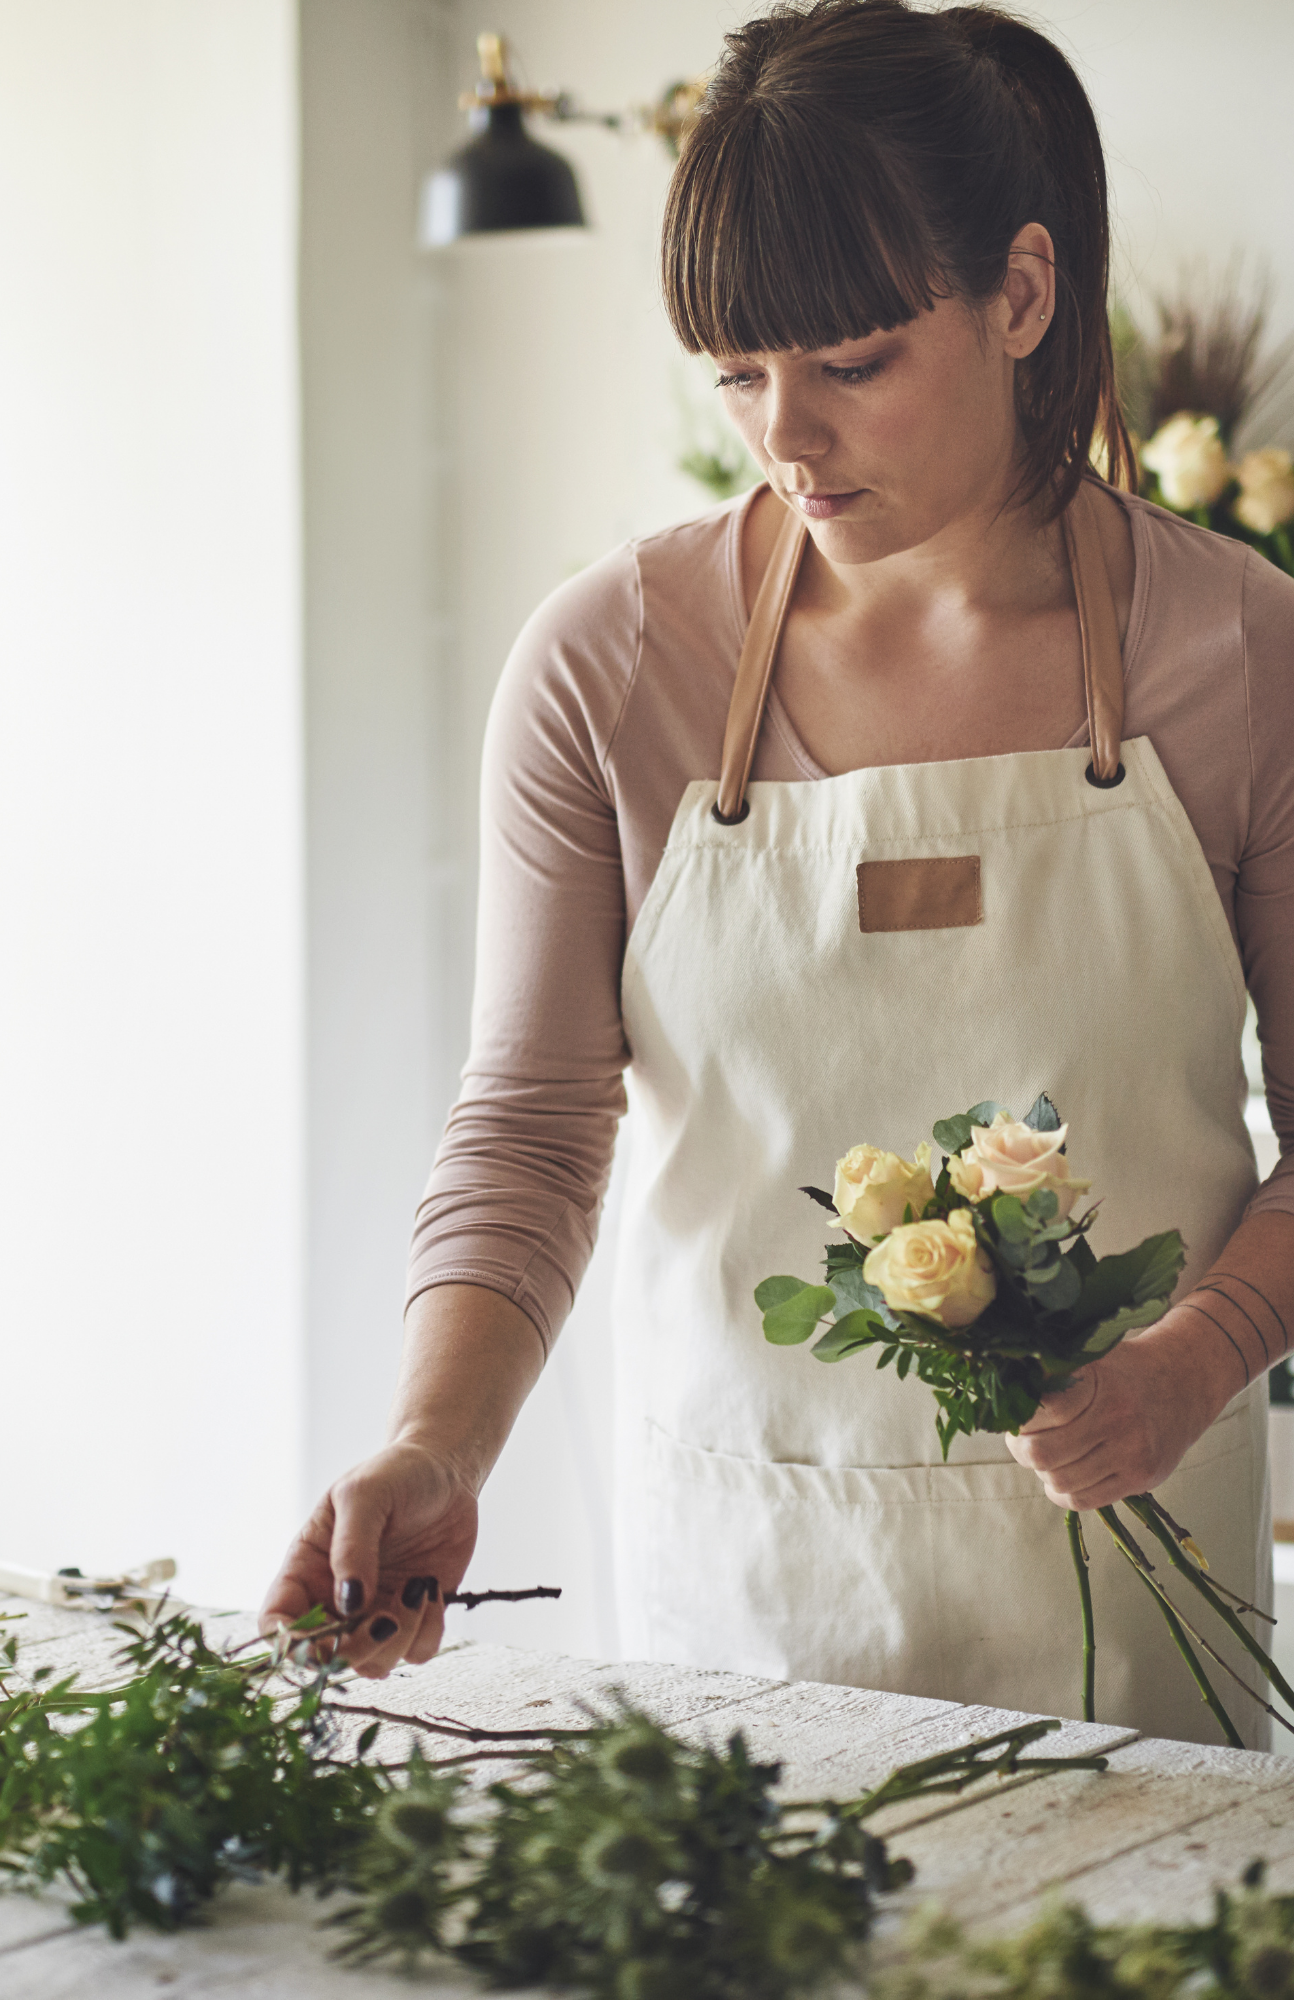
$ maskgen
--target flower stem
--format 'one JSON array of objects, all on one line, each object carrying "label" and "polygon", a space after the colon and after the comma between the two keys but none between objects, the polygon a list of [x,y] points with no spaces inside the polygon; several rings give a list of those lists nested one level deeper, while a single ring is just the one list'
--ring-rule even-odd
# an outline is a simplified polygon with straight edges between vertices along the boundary
[{"label": "flower stem", "polygon": [[1096,1654],[1093,1609],[1087,1558],[1083,1542],[1080,1515],[1072,1510],[1065,1515],[1072,1559],[1081,1600],[1083,1639],[1083,1720],[1090,1723],[1095,1720],[1094,1699]]},{"label": "flower stem", "polygon": [[1173,1638],[1203,1698],[1221,1727],[1226,1740],[1231,1747],[1243,1749],[1245,1745],[1204,1671],[1167,1599],[1150,1576],[1147,1564],[1121,1524],[1113,1506],[1097,1510],[1118,1546],[1128,1559],[1135,1572],[1154,1598]]},{"label": "flower stem", "polygon": [[1248,1631],[1237,1614],[1218,1595],[1216,1590],[1182,1552],[1160,1518],[1162,1511],[1149,1493],[1127,1497],[1125,1504],[1162,1544],[1174,1565],[1206,1600],[1258,1664],[1265,1677],[1289,1706],[1294,1710],[1294,1691],[1261,1645]]}]

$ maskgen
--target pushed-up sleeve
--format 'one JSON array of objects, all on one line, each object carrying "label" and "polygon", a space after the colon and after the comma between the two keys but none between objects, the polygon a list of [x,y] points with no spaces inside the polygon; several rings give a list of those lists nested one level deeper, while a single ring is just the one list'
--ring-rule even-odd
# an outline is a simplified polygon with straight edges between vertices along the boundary
[{"label": "pushed-up sleeve", "polygon": [[408,1281],[409,1300],[439,1283],[472,1283],[503,1293],[530,1315],[547,1350],[564,1320],[592,1250],[624,1098],[623,1071],[628,1058],[618,1001],[625,932],[625,893],[619,829],[604,761],[641,649],[641,594],[634,554],[627,549],[603,560],[555,593],[526,625],[507,663],[492,706],[483,757],[480,889],[471,1053],[416,1221]]},{"label": "pushed-up sleeve", "polygon": [[1273,1210],[1294,1213],[1294,581],[1255,553],[1249,553],[1244,578],[1244,647],[1251,776],[1249,821],[1236,884],[1236,921],[1247,981],[1257,1014],[1267,1102],[1282,1156],[1250,1205],[1249,1214]]}]

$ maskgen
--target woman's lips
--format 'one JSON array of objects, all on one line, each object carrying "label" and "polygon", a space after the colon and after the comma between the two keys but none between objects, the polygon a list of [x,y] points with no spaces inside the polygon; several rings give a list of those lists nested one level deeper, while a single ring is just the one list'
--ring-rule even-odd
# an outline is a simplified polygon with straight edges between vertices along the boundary
[{"label": "woman's lips", "polygon": [[854,491],[841,493],[795,494],[790,495],[805,516],[815,519],[829,519],[842,512],[865,489],[858,489]]}]

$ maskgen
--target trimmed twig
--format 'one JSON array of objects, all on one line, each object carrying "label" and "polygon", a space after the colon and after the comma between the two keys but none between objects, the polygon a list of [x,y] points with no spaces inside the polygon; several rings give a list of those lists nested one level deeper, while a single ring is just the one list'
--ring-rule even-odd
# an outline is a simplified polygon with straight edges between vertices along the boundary
[{"label": "trimmed twig", "polygon": [[[897,1769],[874,1791],[842,1808],[834,1802],[811,1802],[794,1808],[798,1810],[832,1809],[853,1820],[868,1817],[883,1807],[939,1794],[957,1794],[986,1776],[1007,1776],[1028,1770],[1082,1769],[1105,1770],[1108,1761],[1102,1756],[1071,1758],[1025,1758],[1022,1753],[1028,1745],[1062,1726],[1055,1718],[1034,1721]],[[1001,1754],[993,1758],[983,1754],[1000,1748]]]},{"label": "trimmed twig", "polygon": [[559,1599],[563,1593],[560,1587],[537,1586],[528,1589],[516,1590],[488,1590],[477,1592],[450,1591],[443,1594],[443,1602],[447,1605],[457,1605],[469,1611],[486,1602],[517,1602],[534,1599]]},{"label": "trimmed twig", "polygon": [[1111,1507],[1097,1510],[1116,1543],[1132,1565],[1134,1571],[1154,1596],[1171,1634],[1204,1700],[1217,1720],[1227,1742],[1233,1747],[1243,1749],[1243,1742],[1190,1645],[1177,1615],[1162,1589],[1155,1583],[1148,1562]]},{"label": "trimmed twig", "polygon": [[384,1723],[423,1730],[428,1733],[476,1743],[527,1741],[542,1742],[581,1738],[591,1733],[588,1729],[537,1729],[493,1730],[473,1727],[448,1718],[425,1718],[382,1709],[375,1706],[336,1702],[320,1703],[323,1712],[366,1717]]},{"label": "trimmed twig", "polygon": [[1080,1595],[1083,1637],[1083,1672],[1082,1713],[1084,1722],[1095,1722],[1094,1698],[1096,1653],[1093,1608],[1087,1554],[1083,1539],[1080,1514],[1075,1510],[1071,1510],[1065,1515],[1072,1559]]}]

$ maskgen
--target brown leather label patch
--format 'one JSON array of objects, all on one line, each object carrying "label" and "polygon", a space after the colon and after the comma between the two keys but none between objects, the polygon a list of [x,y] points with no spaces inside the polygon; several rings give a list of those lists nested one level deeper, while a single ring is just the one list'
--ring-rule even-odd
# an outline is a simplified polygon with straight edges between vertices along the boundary
[{"label": "brown leather label patch", "polygon": [[976,925],[982,921],[979,855],[860,863],[857,869],[859,924],[863,933],[933,930]]}]

